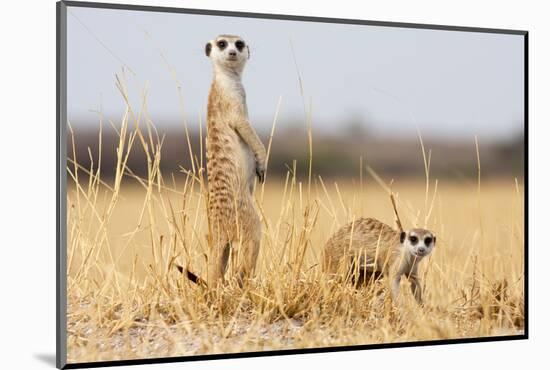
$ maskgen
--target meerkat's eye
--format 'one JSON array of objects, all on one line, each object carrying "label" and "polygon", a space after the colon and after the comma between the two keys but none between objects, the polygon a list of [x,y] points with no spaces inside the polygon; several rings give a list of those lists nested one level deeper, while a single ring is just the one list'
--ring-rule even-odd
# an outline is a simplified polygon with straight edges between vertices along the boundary
[{"label": "meerkat's eye", "polygon": [[240,51],[242,51],[245,45],[245,43],[241,40],[239,40],[235,42],[235,44],[236,48]]},{"label": "meerkat's eye", "polygon": [[409,237],[410,242],[414,245],[418,242],[418,237],[414,236],[410,236],[410,239]]},{"label": "meerkat's eye", "polygon": [[427,246],[429,246],[432,242],[433,241],[432,237],[426,237],[424,240],[424,244]]},{"label": "meerkat's eye", "polygon": [[217,45],[220,50],[222,50],[227,46],[227,42],[225,40],[221,40],[217,42]]}]

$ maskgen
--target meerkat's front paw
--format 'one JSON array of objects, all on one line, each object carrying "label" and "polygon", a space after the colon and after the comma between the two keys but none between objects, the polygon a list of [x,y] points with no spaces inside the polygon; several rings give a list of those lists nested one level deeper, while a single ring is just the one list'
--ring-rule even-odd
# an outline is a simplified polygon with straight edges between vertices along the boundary
[{"label": "meerkat's front paw", "polygon": [[265,162],[261,161],[263,162],[256,162],[256,174],[260,183],[264,183],[265,179],[266,167]]}]

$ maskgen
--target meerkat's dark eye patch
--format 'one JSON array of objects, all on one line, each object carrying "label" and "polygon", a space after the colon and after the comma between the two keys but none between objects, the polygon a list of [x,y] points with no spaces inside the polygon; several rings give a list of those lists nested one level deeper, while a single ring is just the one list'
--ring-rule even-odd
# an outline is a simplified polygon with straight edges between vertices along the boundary
[{"label": "meerkat's dark eye patch", "polygon": [[219,40],[216,44],[217,44],[218,48],[221,50],[225,49],[227,46],[227,41],[223,40]]},{"label": "meerkat's dark eye patch", "polygon": [[414,245],[418,243],[418,237],[416,236],[411,236],[410,235],[409,240],[411,243],[412,244]]},{"label": "meerkat's dark eye patch", "polygon": [[245,45],[245,43],[241,40],[237,40],[235,43],[236,48],[240,51],[242,51],[244,49]]},{"label": "meerkat's dark eye patch", "polygon": [[429,246],[432,242],[433,241],[432,237],[426,237],[424,240],[424,244],[427,246]]}]

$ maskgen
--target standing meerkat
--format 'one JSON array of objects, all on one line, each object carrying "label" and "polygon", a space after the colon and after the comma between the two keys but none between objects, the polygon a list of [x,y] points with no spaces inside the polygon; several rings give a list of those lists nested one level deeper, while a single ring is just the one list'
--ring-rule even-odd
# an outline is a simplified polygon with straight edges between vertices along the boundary
[{"label": "standing meerkat", "polygon": [[350,277],[355,284],[368,282],[370,278],[385,276],[391,280],[392,297],[396,301],[399,291],[400,283],[403,276],[407,277],[411,283],[411,289],[418,303],[422,303],[422,290],[420,277],[418,273],[418,266],[422,259],[431,253],[436,243],[436,238],[431,231],[417,228],[400,232],[373,218],[361,218],[342,227],[330,237],[323,250],[323,267],[325,272],[335,275],[340,273]]},{"label": "standing meerkat", "polygon": [[207,115],[207,141],[206,145],[207,157],[209,245],[207,284],[213,286],[223,279],[230,258],[240,283],[253,273],[259,251],[261,235],[261,224],[259,214],[254,205],[252,195],[256,175],[260,182],[264,182],[266,167],[266,150],[249,121],[245,93],[241,78],[246,63],[250,56],[250,49],[240,36],[220,35],[206,44],[205,49],[206,56],[212,61],[214,75],[208,98]]}]

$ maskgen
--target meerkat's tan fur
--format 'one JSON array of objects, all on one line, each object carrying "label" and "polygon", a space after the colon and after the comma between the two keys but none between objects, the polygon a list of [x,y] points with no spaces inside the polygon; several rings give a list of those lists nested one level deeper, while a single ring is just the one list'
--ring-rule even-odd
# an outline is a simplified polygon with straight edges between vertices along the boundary
[{"label": "meerkat's tan fur", "polygon": [[249,48],[239,36],[221,35],[207,43],[205,50],[213,65],[214,75],[209,94],[207,112],[207,157],[209,244],[207,284],[213,286],[223,279],[229,260],[241,283],[253,273],[259,250],[261,235],[261,222],[253,201],[254,180],[256,176],[263,182],[266,168],[266,150],[249,121],[244,88],[241,81],[242,72],[250,54]]},{"label": "meerkat's tan fur", "polygon": [[418,265],[423,258],[430,254],[435,244],[436,239],[431,231],[417,228],[402,232],[395,230],[384,223],[372,218],[360,218],[342,227],[328,239],[323,251],[323,268],[326,273],[348,277],[357,282],[367,282],[371,278],[385,276],[391,284],[392,297],[396,300],[399,292],[400,281],[403,276],[407,277],[411,283],[411,289],[417,301],[422,303],[422,285],[418,271]]}]

